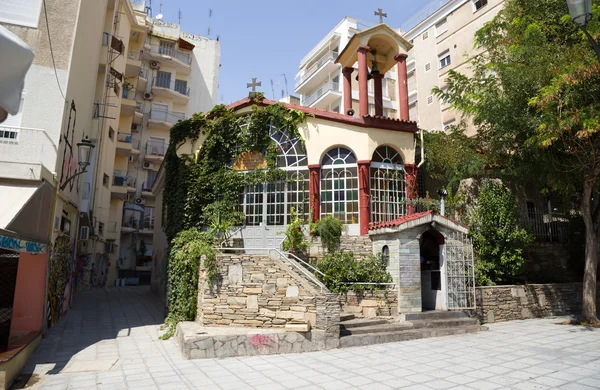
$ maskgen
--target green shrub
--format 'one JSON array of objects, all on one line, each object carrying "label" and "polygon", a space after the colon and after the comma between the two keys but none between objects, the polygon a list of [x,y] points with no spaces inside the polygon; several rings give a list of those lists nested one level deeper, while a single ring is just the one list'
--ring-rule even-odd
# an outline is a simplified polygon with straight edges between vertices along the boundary
[{"label": "green shrub", "polygon": [[521,273],[524,261],[523,252],[524,247],[532,241],[532,237],[526,230],[519,226],[519,211],[513,195],[503,184],[497,181],[485,180],[480,190],[473,216],[470,232],[476,256],[476,281],[478,285],[512,284]]},{"label": "green shrub", "polygon": [[340,246],[340,241],[343,229],[343,223],[338,219],[331,216],[326,216],[315,223],[313,227],[313,232],[320,236],[323,247],[327,249],[328,253],[332,253],[338,250]]},{"label": "green shrub", "polygon": [[310,244],[305,238],[303,230],[304,222],[298,215],[294,207],[291,207],[290,212],[291,220],[287,227],[286,231],[282,232],[286,237],[282,243],[283,250],[291,252],[299,256],[303,256]]},{"label": "green shrub", "polygon": [[343,293],[349,291],[378,290],[383,286],[373,285],[345,284],[349,282],[360,283],[389,283],[393,281],[386,269],[386,261],[380,256],[371,256],[361,260],[355,260],[353,252],[343,251],[336,251],[326,255],[323,259],[318,262],[316,267],[326,276],[318,275],[322,282],[332,291],[338,293]]}]

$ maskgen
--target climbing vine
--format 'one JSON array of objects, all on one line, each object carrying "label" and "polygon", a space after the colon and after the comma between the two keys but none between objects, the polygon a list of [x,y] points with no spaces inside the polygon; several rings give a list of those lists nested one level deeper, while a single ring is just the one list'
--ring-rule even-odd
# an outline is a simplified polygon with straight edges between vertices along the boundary
[{"label": "climbing vine", "polygon": [[[165,157],[165,187],[163,197],[163,205],[166,212],[165,233],[171,245],[169,252],[169,316],[165,322],[169,328],[168,336],[172,333],[177,322],[194,319],[196,310],[198,267],[200,258],[204,256],[204,267],[210,280],[217,276],[218,266],[213,248],[219,245],[222,239],[227,237],[227,230],[243,221],[244,216],[238,209],[239,196],[246,185],[287,180],[285,171],[277,168],[279,146],[270,136],[272,124],[290,136],[302,139],[297,127],[306,120],[306,114],[301,111],[289,109],[280,103],[260,108],[257,104],[263,97],[254,100],[250,111],[241,115],[223,105],[216,106],[206,115],[199,113],[187,120],[178,122],[171,130],[170,142]],[[265,156],[267,168],[246,173],[237,171],[232,168],[234,162],[242,153],[257,152]],[[178,151],[184,144],[197,142],[204,136],[202,147],[193,155],[178,155]]]}]

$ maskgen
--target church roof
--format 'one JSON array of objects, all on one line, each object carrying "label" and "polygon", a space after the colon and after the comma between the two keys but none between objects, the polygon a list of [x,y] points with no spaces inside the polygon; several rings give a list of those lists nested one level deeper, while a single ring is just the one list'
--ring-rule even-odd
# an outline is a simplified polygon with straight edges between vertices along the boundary
[{"label": "church roof", "polygon": [[387,130],[414,133],[418,130],[416,122],[381,116],[373,116],[369,115],[362,117],[358,116],[351,116],[319,109],[292,104],[279,102],[263,98],[257,98],[253,99],[249,98],[245,98],[228,105],[227,108],[236,111],[252,105],[265,106],[276,104],[282,104],[288,108],[298,110],[316,118],[362,127],[375,128]]},{"label": "church roof", "polygon": [[441,215],[431,210],[427,211],[399,217],[391,221],[375,223],[370,223],[369,226],[370,234],[382,234],[404,230],[410,228],[435,222],[450,228],[464,233],[468,233],[468,228],[463,224],[450,218]]}]

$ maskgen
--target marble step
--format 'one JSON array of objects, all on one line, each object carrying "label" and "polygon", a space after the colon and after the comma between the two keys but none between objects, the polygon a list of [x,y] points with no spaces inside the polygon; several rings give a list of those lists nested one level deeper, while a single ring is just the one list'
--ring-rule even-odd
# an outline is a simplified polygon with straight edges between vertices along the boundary
[{"label": "marble step", "polygon": [[385,319],[377,318],[359,318],[350,320],[340,322],[340,329],[346,329],[362,327],[368,327],[378,325],[384,325],[390,322]]},{"label": "marble step", "polygon": [[424,320],[419,320],[405,321],[412,324],[414,328],[445,328],[465,326],[477,325],[479,324],[479,320],[475,318],[458,318],[456,319],[438,319],[432,320],[428,319]]},{"label": "marble step", "polygon": [[401,317],[404,321],[427,320],[440,320],[447,319],[470,318],[465,312],[459,311],[424,311],[426,312],[412,313],[406,313],[401,315]]},{"label": "marble step", "polygon": [[412,324],[406,322],[404,323],[395,323],[383,324],[371,326],[358,327],[345,329],[343,328],[340,329],[340,336],[343,337],[360,334],[388,333],[397,332],[412,329]]},{"label": "marble step", "polygon": [[341,313],[340,316],[340,321],[342,322],[351,320],[355,319],[355,315],[350,313]]}]

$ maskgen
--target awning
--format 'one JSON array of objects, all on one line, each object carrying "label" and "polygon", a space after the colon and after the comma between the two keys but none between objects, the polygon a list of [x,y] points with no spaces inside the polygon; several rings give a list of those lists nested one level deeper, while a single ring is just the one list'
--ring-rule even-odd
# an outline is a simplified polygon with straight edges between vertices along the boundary
[{"label": "awning", "polygon": [[54,194],[54,188],[46,182],[32,184],[0,184],[0,230],[5,230],[25,239],[47,244],[49,235],[51,212],[52,214],[52,198]]},{"label": "awning", "polygon": [[31,65],[34,58],[34,54],[27,44],[4,27],[0,25],[0,57],[0,96],[0,124],[6,119],[8,113],[15,116],[18,112],[21,101],[21,94],[23,89],[25,76]]}]

